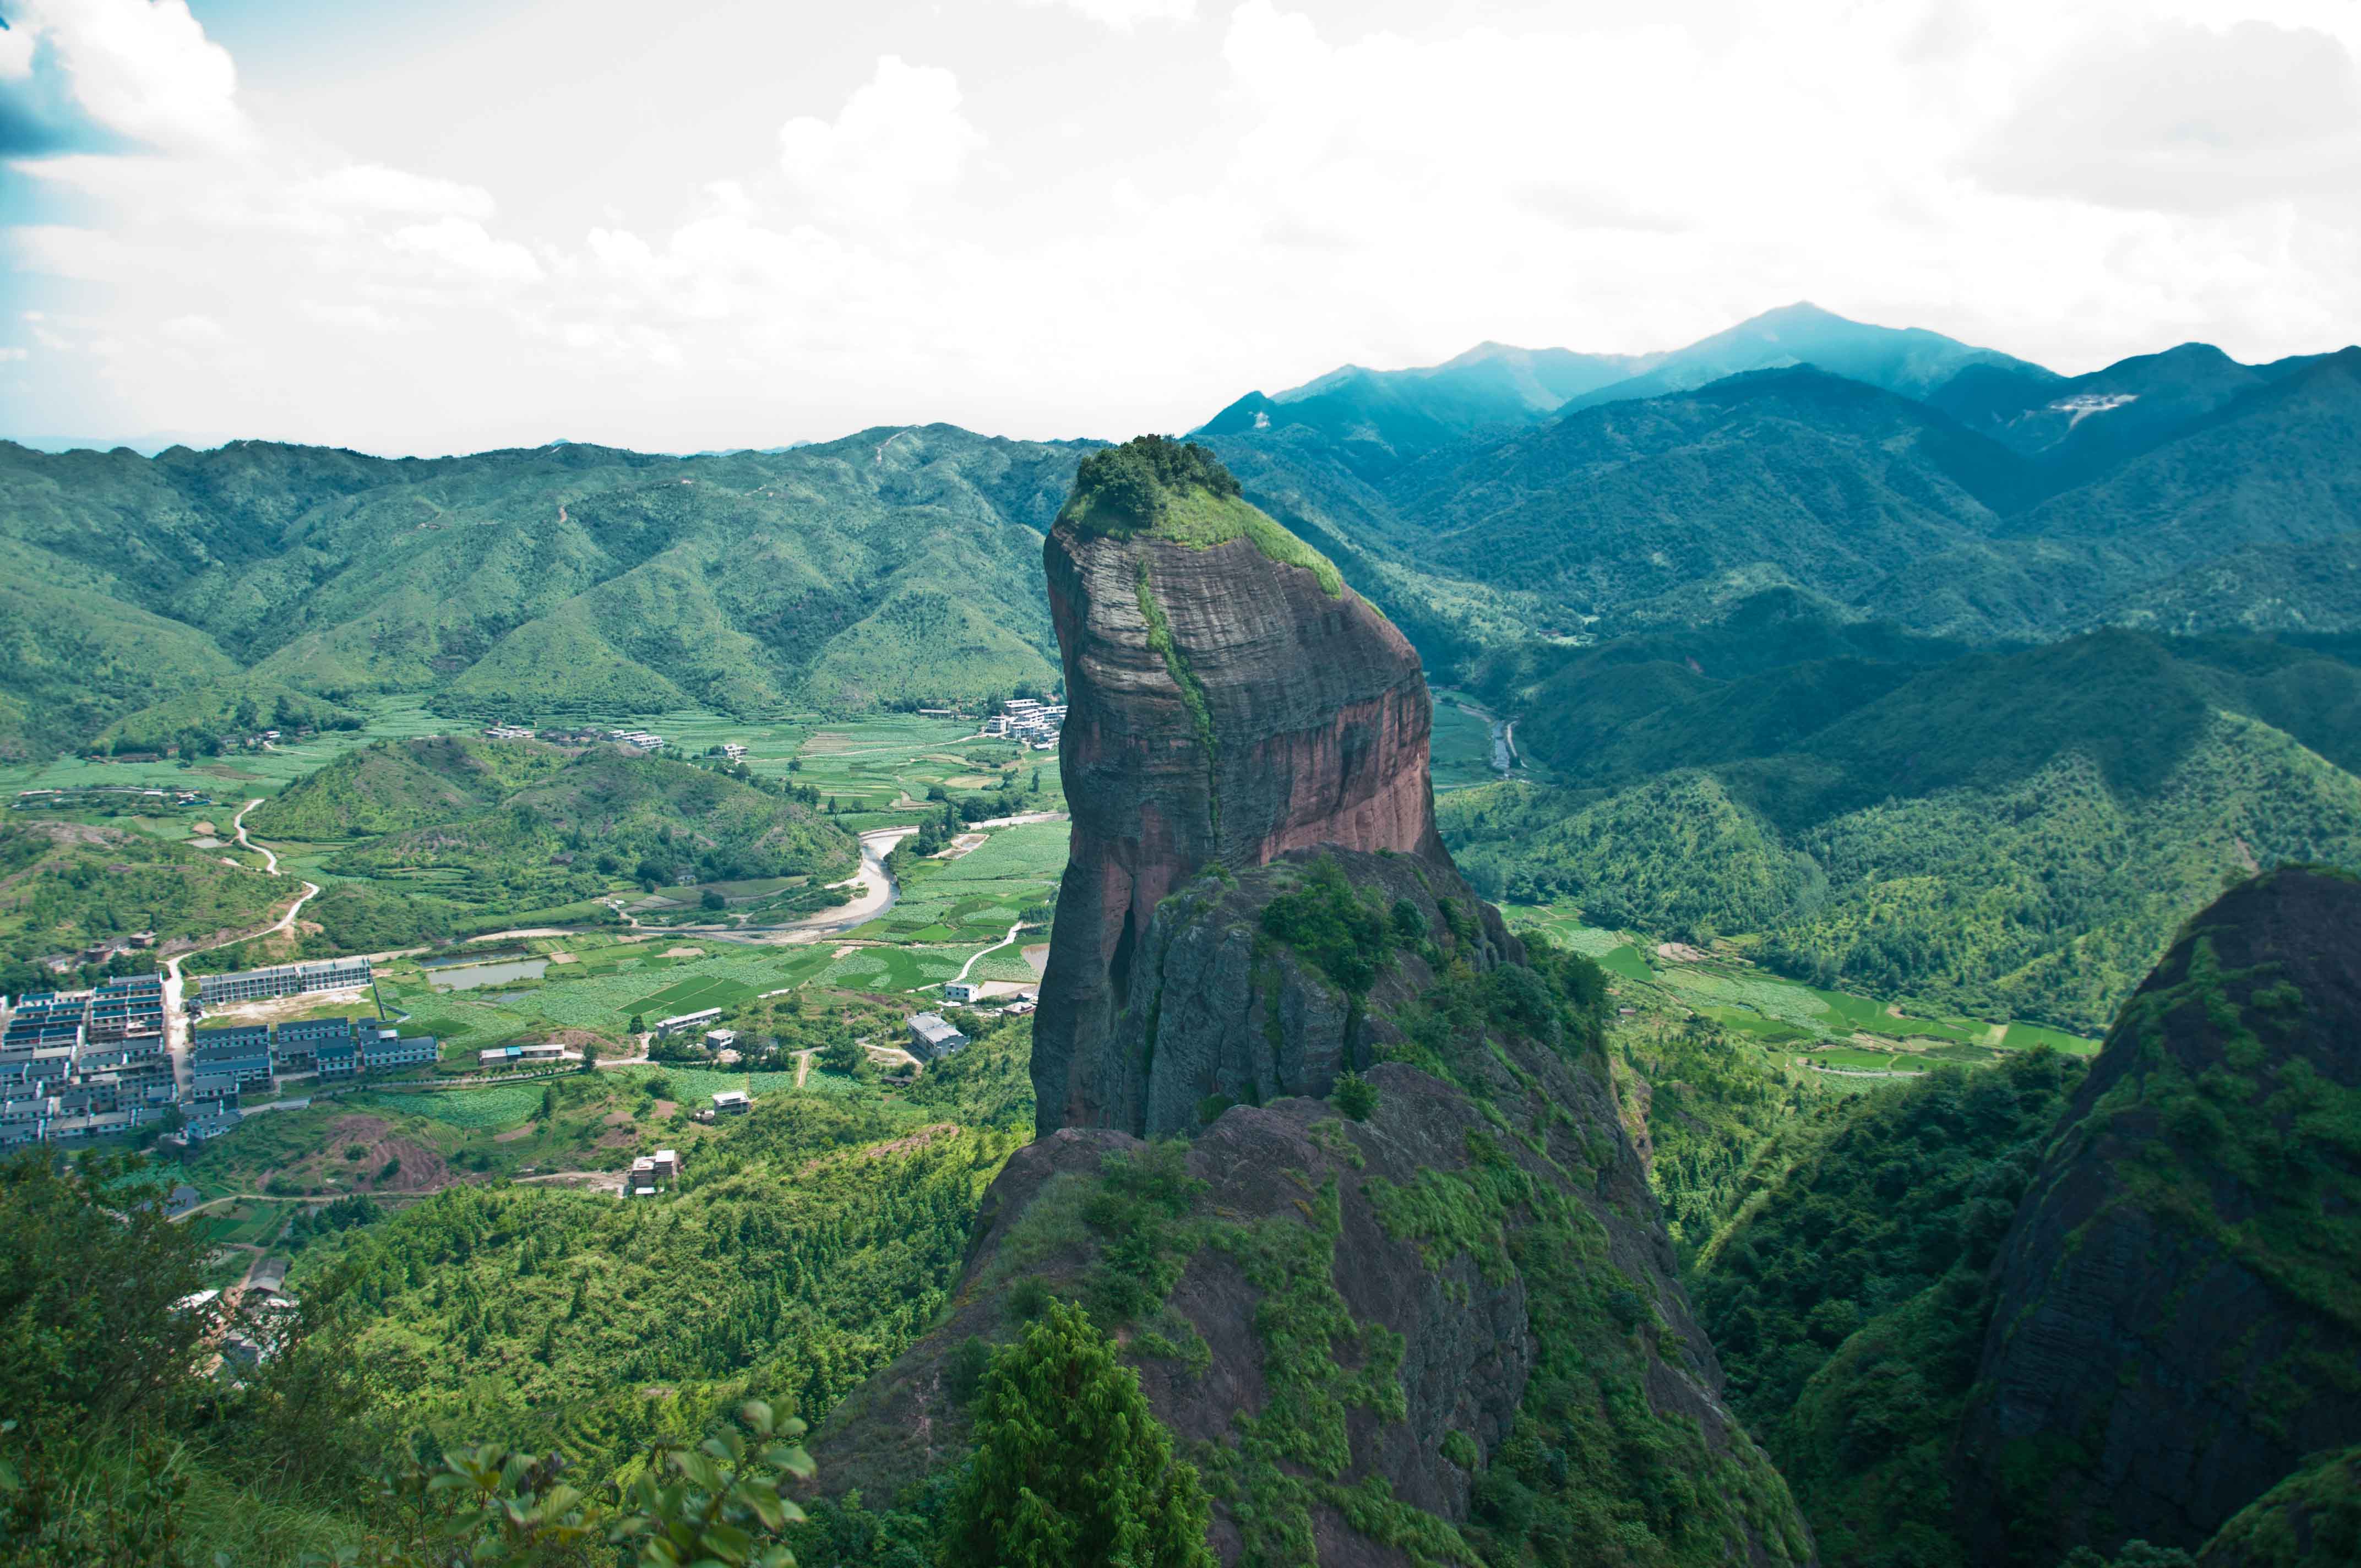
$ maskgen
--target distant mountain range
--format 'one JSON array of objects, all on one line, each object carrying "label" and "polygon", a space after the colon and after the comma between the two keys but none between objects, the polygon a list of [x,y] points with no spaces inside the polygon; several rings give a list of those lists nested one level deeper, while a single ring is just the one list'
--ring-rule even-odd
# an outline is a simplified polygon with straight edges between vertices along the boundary
[{"label": "distant mountain range", "polygon": [[[2348,552],[2361,525],[2361,348],[2246,367],[2206,345],[2189,345],[2074,378],[1927,332],[1866,326],[1799,304],[1773,312],[1684,349],[1635,361],[1488,346],[1427,371],[1341,371],[1293,392],[1238,400],[1200,430],[1267,509],[1323,543],[1342,538],[1396,569],[1530,595],[1518,615],[1549,631],[1683,622],[1773,583],[1801,587],[1857,614],[1972,639],[2047,637],[2103,624],[2340,630],[2361,627],[2361,583],[2315,565],[2311,551]],[[1423,607],[1389,599],[1373,565],[1366,587],[1419,638]],[[2227,575],[2189,578],[2213,561],[2235,562]],[[1428,628],[1429,646],[1459,650]]]},{"label": "distant mountain range", "polygon": [[[1241,397],[1200,429],[1262,507],[1325,554],[1445,671],[1528,642],[1709,622],[1752,594],[1792,587],[1840,618],[1885,620],[1969,642],[2055,638],[2105,625],[2335,636],[2361,629],[2361,349],[2248,366],[2194,344],[2072,378],[1930,332],[1862,324],[1798,303],[1667,353],[1627,356],[1482,345],[1439,367],[1384,372],[1350,366],[1290,391]],[[1056,648],[1038,581],[1039,540],[1090,442],[1027,443],[930,424],[787,449],[666,457],[569,443],[452,458],[385,460],[338,450],[240,442],[210,451],[39,453],[0,443],[0,750],[26,756],[98,740],[137,751],[261,722],[335,722],[338,707],[372,693],[413,693],[452,716],[556,717],[701,707],[744,714],[964,698],[1056,682]]]}]

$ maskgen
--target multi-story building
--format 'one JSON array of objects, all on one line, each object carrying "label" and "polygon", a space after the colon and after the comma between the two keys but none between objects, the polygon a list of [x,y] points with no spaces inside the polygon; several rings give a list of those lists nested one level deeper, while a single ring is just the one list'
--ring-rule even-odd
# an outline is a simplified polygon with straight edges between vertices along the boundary
[{"label": "multi-story building", "polygon": [[275,1070],[280,1073],[313,1071],[319,1048],[324,1044],[353,1041],[362,1020],[351,1017],[335,1017],[288,1022],[278,1025],[272,1033],[270,1050]]},{"label": "multi-story building", "polygon": [[199,999],[206,1007],[227,1003],[365,987],[371,983],[370,963],[367,958],[350,958],[302,963],[201,977]]},{"label": "multi-story building", "polygon": [[439,1058],[439,1042],[434,1036],[402,1036],[390,1026],[364,1027],[361,1032],[361,1069],[368,1073],[412,1066],[434,1064]]},{"label": "multi-story building", "polygon": [[258,1025],[194,1031],[189,1058],[192,1072],[201,1078],[214,1075],[227,1076],[240,1088],[255,1085],[269,1088],[275,1080],[269,1028]]}]

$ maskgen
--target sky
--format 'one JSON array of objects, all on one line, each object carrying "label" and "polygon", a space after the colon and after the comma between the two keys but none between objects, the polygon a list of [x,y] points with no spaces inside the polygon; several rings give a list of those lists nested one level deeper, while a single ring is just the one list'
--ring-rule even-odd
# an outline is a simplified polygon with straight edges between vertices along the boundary
[{"label": "sky", "polygon": [[1618,353],[1673,347],[1797,299],[1867,322],[1927,327],[2074,373],[2195,338],[2252,361],[2361,339],[2361,0],[1831,0],[1404,4],[1392,0],[959,0],[950,4],[575,0],[0,0],[0,435],[50,444],[280,439],[425,455],[582,439],[669,452],[780,444],[931,420],[1027,439],[1189,429],[1247,390],[1279,391],[1337,367],[1431,365],[1484,340]]}]

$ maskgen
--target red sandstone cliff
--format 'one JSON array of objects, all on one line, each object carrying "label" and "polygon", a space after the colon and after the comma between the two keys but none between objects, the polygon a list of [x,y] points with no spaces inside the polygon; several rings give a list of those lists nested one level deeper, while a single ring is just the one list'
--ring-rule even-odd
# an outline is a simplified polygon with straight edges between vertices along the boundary
[{"label": "red sandstone cliff", "polygon": [[1092,532],[1068,518],[1054,529],[1044,550],[1049,593],[1062,653],[1069,703],[1060,761],[1074,825],[1035,1037],[1033,1069],[1039,1133],[1071,1125],[1141,1130],[1142,1105],[1104,1089],[1134,956],[1158,902],[1209,861],[1244,870],[1315,844],[1400,852],[1450,866],[1434,828],[1428,763],[1430,702],[1416,653],[1382,614],[1341,584],[1332,593],[1313,568],[1276,561],[1249,535],[1200,549],[1142,532],[1128,537]]}]

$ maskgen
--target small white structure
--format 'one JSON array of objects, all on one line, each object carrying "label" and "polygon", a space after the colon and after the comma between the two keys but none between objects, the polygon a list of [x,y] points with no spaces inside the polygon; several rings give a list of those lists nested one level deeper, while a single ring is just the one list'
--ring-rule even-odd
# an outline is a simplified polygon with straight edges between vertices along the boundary
[{"label": "small white structure", "polygon": [[734,1047],[739,1037],[736,1031],[725,1028],[708,1031],[704,1036],[704,1043],[707,1048],[716,1051]]},{"label": "small white structure", "polygon": [[956,981],[944,983],[943,995],[946,1002],[950,1003],[966,1004],[974,1002],[980,989],[979,983]]},{"label": "small white structure", "polygon": [[660,1020],[655,1026],[655,1034],[660,1037],[668,1037],[676,1033],[697,1028],[718,1022],[722,1015],[722,1009],[717,1007]]},{"label": "small white structure", "polygon": [[752,1102],[750,1093],[740,1089],[717,1092],[712,1097],[712,1110],[717,1114],[743,1114],[751,1110]]}]

